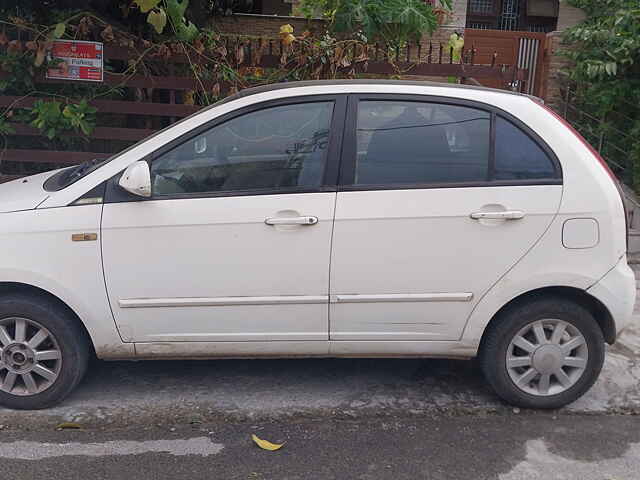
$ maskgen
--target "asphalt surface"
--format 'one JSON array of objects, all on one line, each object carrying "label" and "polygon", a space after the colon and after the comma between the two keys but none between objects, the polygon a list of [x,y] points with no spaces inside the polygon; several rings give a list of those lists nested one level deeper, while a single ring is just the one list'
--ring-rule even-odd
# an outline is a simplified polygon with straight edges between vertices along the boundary
[{"label": "asphalt surface", "polygon": [[[286,417],[339,415],[346,418],[368,415],[420,414],[438,412],[488,412],[509,410],[489,389],[475,362],[426,359],[291,359],[283,360],[148,361],[144,362],[94,362],[83,382],[73,394],[59,406],[46,410],[31,412],[0,410],[0,426],[31,428],[47,427],[59,421],[75,421],[92,426],[120,426],[169,420],[178,422],[275,418]],[[635,326],[625,332],[615,346],[609,348],[604,369],[598,381],[586,395],[564,410],[576,413],[640,413],[640,328]]]},{"label": "asphalt surface", "polygon": [[[359,479],[640,480],[640,309],[637,304],[636,318],[614,346],[608,349],[604,370],[594,387],[575,403],[555,412],[520,411],[502,403],[487,386],[475,362],[425,359],[315,359],[125,362],[93,362],[83,383],[61,406],[33,412],[0,410],[0,480],[11,479],[195,479]],[[286,446],[276,452],[262,451],[250,441],[251,433]],[[57,430],[57,424],[76,421],[82,430]]]},{"label": "asphalt surface", "polygon": [[[70,480],[127,479],[271,479],[275,480],[312,479],[391,479],[608,480],[636,480],[640,477],[640,420],[637,416],[511,413],[474,415],[423,415],[416,417],[361,418],[356,420],[326,418],[322,420],[288,420],[257,422],[226,422],[169,426],[140,426],[123,429],[101,429],[77,431],[48,429],[34,432],[6,431],[0,433],[0,471],[3,480],[58,479]],[[252,433],[274,442],[286,442],[277,452],[262,451],[250,439]]]}]

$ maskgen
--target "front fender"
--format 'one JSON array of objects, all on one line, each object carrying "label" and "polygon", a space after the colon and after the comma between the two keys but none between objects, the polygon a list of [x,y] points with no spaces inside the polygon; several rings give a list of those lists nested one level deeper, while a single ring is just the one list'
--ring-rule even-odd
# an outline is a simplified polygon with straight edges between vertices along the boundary
[{"label": "front fender", "polygon": [[115,327],[113,319],[108,303],[91,296],[83,296],[76,292],[70,290],[53,278],[44,276],[34,272],[10,269],[0,269],[0,284],[7,283],[22,285],[39,289],[44,291],[55,297],[71,309],[78,317],[85,327],[92,340],[97,356],[104,359],[111,358],[127,358],[134,355],[134,349],[132,344],[123,343]]}]

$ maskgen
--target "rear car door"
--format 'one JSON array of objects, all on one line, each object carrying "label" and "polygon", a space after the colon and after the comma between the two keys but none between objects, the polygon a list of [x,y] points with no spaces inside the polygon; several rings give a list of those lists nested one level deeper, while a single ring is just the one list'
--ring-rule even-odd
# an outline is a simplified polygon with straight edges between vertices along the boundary
[{"label": "rear car door", "polygon": [[337,178],[337,157],[340,146],[346,98],[338,96],[314,96],[279,100],[248,107],[216,120],[157,152],[151,159],[152,195],[148,201],[122,195],[110,184],[101,222],[105,278],[111,305],[120,333],[126,341],[144,342],[327,341],[329,261]]},{"label": "rear car door", "polygon": [[527,253],[549,226],[559,208],[562,192],[562,176],[558,160],[538,136],[511,115],[483,104],[452,99],[421,96],[357,95],[350,96],[342,160],[341,183],[337,196],[331,266],[330,340],[457,340],[472,309],[493,284]]}]

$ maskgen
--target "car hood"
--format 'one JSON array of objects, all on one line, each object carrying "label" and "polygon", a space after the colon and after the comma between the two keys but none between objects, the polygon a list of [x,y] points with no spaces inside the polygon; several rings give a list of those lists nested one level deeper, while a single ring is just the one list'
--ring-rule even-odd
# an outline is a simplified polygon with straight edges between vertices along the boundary
[{"label": "car hood", "polygon": [[50,177],[54,172],[49,171],[44,173],[18,179],[0,184],[0,212],[4,213],[17,211],[34,209],[48,197],[49,193],[43,189],[43,185],[46,179]]}]

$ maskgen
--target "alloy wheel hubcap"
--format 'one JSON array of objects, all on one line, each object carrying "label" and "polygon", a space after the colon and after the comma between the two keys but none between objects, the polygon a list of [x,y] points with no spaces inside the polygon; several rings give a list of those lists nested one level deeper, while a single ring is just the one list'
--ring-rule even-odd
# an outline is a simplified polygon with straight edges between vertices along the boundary
[{"label": "alloy wheel hubcap", "polygon": [[585,338],[576,327],[565,321],[556,319],[545,319],[533,322],[522,328],[512,339],[507,350],[506,366],[510,378],[519,389],[527,393],[538,396],[556,395],[569,389],[581,378],[587,366],[588,354],[588,348]]},{"label": "alloy wheel hubcap", "polygon": [[62,354],[57,342],[48,330],[37,322],[29,319],[18,317],[0,319],[0,391],[19,396],[33,395],[41,392],[53,385],[60,373],[62,362]]},{"label": "alloy wheel hubcap", "polygon": [[35,363],[35,351],[27,345],[20,343],[12,343],[2,350],[0,361],[6,366],[7,370],[20,374],[30,371]]}]

